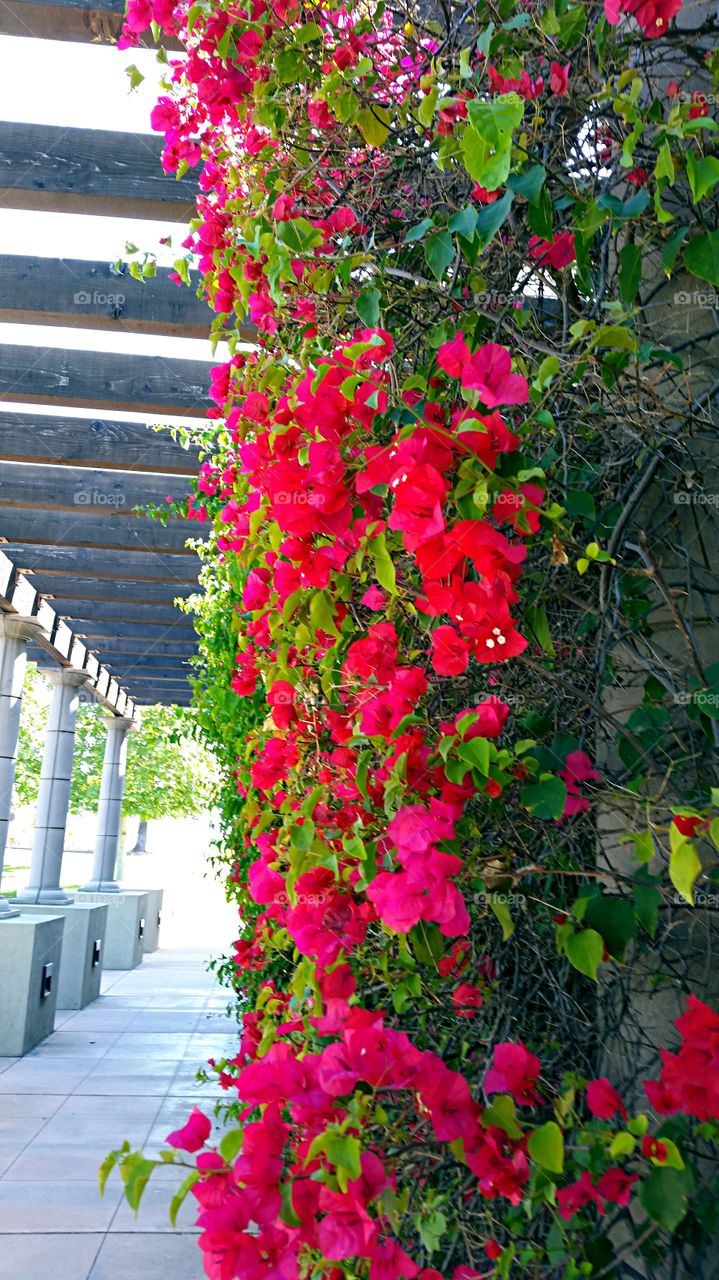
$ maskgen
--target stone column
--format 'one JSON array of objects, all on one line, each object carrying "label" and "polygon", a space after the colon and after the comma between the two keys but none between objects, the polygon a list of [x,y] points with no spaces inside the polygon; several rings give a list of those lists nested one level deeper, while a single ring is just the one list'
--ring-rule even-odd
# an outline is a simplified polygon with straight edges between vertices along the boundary
[{"label": "stone column", "polygon": [[58,669],[49,673],[54,689],[41,773],[29,884],[17,897],[18,902],[38,904],[69,904],[73,899],[59,887],[70,795],[77,713],[80,689],[88,680],[87,673],[73,669]]},{"label": "stone column", "polygon": [[130,718],[116,717],[106,721],[107,737],[98,810],[98,822],[92,873],[90,881],[84,886],[82,892],[120,892],[120,887],[115,879],[115,871],[121,826],[121,814],[126,770],[127,738],[133,722]]},{"label": "stone column", "polygon": [[[2,872],[10,822],[24,679],[26,666],[26,640],[42,630],[38,621],[1,614],[0,619],[0,882],[2,878]],[[18,915],[0,895],[0,921]]]}]

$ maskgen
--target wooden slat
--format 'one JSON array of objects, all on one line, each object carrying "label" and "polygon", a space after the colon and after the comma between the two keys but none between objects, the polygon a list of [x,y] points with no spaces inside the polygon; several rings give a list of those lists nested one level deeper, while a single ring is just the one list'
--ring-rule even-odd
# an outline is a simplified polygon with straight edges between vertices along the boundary
[{"label": "wooden slat", "polygon": [[100,130],[3,122],[0,126],[0,205],[8,208],[148,218],[185,223],[195,212],[196,176],[192,173],[178,182],[161,168],[162,140],[155,136],[132,135]]},{"label": "wooden slat", "polygon": [[131,622],[163,631],[168,631],[176,625],[185,625],[187,616],[174,606],[154,603],[121,602],[117,600],[79,600],[73,597],[67,597],[55,591],[52,603],[54,609],[61,617],[72,621],[72,625],[80,632],[84,629],[79,623],[92,620],[104,623],[119,622]]},{"label": "wooden slat", "polygon": [[182,477],[123,472],[99,471],[87,469],[17,463],[6,463],[0,472],[0,532],[3,532],[1,507],[33,507],[52,512],[72,511],[80,522],[84,516],[94,517],[98,514],[112,513],[118,524],[121,519],[133,520],[131,513],[133,508],[150,504],[165,507],[168,494],[178,501],[189,492],[189,483]]},{"label": "wooden slat", "polygon": [[79,548],[61,548],[52,545],[31,547],[15,544],[7,544],[2,548],[20,570],[29,570],[38,575],[72,574],[80,580],[86,577],[106,578],[115,581],[130,580],[134,582],[157,582],[185,584],[191,583],[196,586],[200,563],[198,559],[191,557],[168,556],[158,552],[99,551]]},{"label": "wooden slat", "polygon": [[195,417],[205,417],[209,407],[207,396],[211,366],[207,362],[90,351],[3,344],[0,348],[0,400],[51,405],[62,411],[69,407],[82,407],[111,413],[115,411],[167,414]]},{"label": "wooden slat", "polygon": [[[169,270],[161,269],[144,283],[136,280],[126,271],[118,275],[110,263],[63,259],[57,260],[0,253],[0,322],[55,325],[72,328],[87,328],[154,335],[171,335],[203,339],[208,337],[212,314],[206,302],[198,298],[193,288],[179,287],[171,280]],[[255,333],[248,327],[246,341],[252,341]]]},{"label": "wooden slat", "polygon": [[173,439],[168,431],[157,431],[142,422],[129,423],[104,419],[83,419],[0,411],[0,460],[110,469],[148,471],[182,475],[196,475],[200,464],[198,451],[187,449]]},{"label": "wooden slat", "polygon": [[143,639],[116,639],[109,637],[91,638],[83,637],[89,651],[97,654],[101,653],[105,662],[119,661],[126,663],[149,657],[165,657],[172,665],[185,662],[196,655],[196,648],[193,644],[147,637]]},{"label": "wooden slat", "polygon": [[169,680],[180,681],[186,678],[193,670],[185,659],[163,654],[141,655],[114,655],[103,652],[102,661],[122,683],[127,683],[139,676],[156,673],[165,677]]},{"label": "wooden slat", "polygon": [[[87,577],[77,578],[67,575],[44,575],[40,573],[32,576],[32,582],[40,595],[72,601],[104,601],[127,602],[139,604],[161,604],[171,609],[174,597],[187,597],[197,590],[196,585],[181,583],[115,581],[108,579]],[[81,612],[76,607],[73,612]]]},{"label": "wooden slat", "polygon": [[[58,40],[79,43],[115,44],[122,28],[123,0],[102,0],[91,4],[84,0],[2,0],[0,7],[0,34]],[[180,48],[176,39],[163,36],[162,44],[169,49]],[[141,45],[153,47],[152,33],[145,32],[141,38]]]},{"label": "wooden slat", "polygon": [[141,622],[130,622],[120,619],[100,620],[81,617],[73,618],[72,626],[75,632],[85,640],[89,648],[95,649],[108,644],[120,646],[124,644],[151,647],[161,644],[171,646],[194,648],[195,635],[194,630],[183,614],[177,611],[177,621],[172,623],[159,626]]},{"label": "wooden slat", "polygon": [[29,545],[51,542],[58,546],[86,548],[103,548],[133,551],[158,550],[178,556],[195,555],[184,543],[188,537],[197,537],[198,526],[188,521],[172,519],[166,526],[157,520],[140,516],[124,515],[95,508],[80,507],[70,510],[42,510],[42,520],[38,518],[37,506],[4,506],[2,472],[0,468],[0,538]]}]

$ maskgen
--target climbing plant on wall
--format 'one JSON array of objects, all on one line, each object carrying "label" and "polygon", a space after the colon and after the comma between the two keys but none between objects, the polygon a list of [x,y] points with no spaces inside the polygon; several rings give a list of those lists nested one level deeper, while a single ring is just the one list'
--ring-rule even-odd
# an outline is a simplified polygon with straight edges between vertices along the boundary
[{"label": "climbing plant on wall", "polygon": [[[207,536],[199,719],[225,745],[225,863],[244,923],[230,971],[245,1016],[237,1056],[217,1066],[233,1123],[217,1149],[201,1111],[168,1139],[167,1159],[191,1165],[181,1192],[196,1196],[205,1271],[212,1280],[365,1280],[657,1274],[663,1263],[701,1275],[716,1218],[719,1023],[705,975],[719,843],[712,761],[719,698],[712,646],[709,470],[717,382],[710,294],[719,283],[714,115],[719,68],[711,5],[682,12],[681,0],[476,0],[468,5],[237,0],[185,5],[139,0],[128,6],[124,46],[148,27],[179,38],[187,57],[169,57],[167,91],[152,114],[169,172],[198,167],[198,210],[176,276],[187,283],[194,266],[232,357],[211,375],[216,424],[188,513]],[[155,1162],[123,1148],[108,1158],[102,1177],[118,1162],[135,1205]],[[238,329],[248,315],[258,329],[256,349],[242,348]]]}]

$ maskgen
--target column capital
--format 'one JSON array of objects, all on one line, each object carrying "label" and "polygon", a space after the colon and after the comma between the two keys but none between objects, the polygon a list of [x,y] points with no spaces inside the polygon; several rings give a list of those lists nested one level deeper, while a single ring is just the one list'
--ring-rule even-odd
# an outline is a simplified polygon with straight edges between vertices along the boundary
[{"label": "column capital", "polygon": [[39,634],[44,633],[45,629],[39,619],[12,614],[0,614],[0,636],[6,636],[10,638],[23,640],[36,638]]},{"label": "column capital", "polygon": [[118,716],[109,716],[104,719],[103,723],[108,731],[112,730],[122,732],[129,732],[137,727],[136,723],[133,718]]},{"label": "column capital", "polygon": [[45,670],[44,673],[53,685],[65,685],[78,687],[91,682],[92,678],[89,672],[83,671],[73,668],[56,667],[49,670]]}]

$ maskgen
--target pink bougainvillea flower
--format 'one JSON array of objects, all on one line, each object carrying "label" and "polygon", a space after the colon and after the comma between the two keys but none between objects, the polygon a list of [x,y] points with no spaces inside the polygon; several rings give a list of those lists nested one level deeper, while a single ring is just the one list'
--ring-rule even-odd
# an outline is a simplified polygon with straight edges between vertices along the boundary
[{"label": "pink bougainvillea flower", "polygon": [[569,81],[570,63],[562,65],[553,60],[550,69],[550,84],[551,94],[558,96],[563,96],[567,94]]},{"label": "pink bougainvillea flower", "polygon": [[568,1221],[578,1212],[587,1205],[592,1203],[596,1205],[600,1215],[604,1214],[604,1204],[598,1191],[593,1185],[590,1173],[585,1170],[581,1175],[580,1179],[557,1191],[558,1212],[563,1219]]},{"label": "pink bougainvillea flower", "polygon": [[556,269],[563,269],[576,260],[574,233],[567,231],[561,231],[551,242],[534,235],[529,240],[529,251],[530,257],[538,261],[539,265],[549,265]]},{"label": "pink bougainvillea flower", "polygon": [[531,1105],[539,1101],[536,1087],[541,1064],[538,1058],[528,1050],[521,1042],[495,1045],[493,1052],[493,1067],[487,1071],[484,1082],[484,1090],[487,1095],[494,1093],[508,1093],[520,1104]]},{"label": "pink bougainvillea flower", "polygon": [[460,984],[453,993],[452,999],[455,1010],[461,1018],[473,1018],[484,1003],[483,993],[479,988],[470,984]]},{"label": "pink bougainvillea flower", "polygon": [[683,0],[604,0],[604,9],[607,22],[615,26],[623,15],[630,15],[635,18],[647,38],[655,38],[666,33],[669,23],[682,9]]},{"label": "pink bougainvillea flower", "polygon": [[180,1129],[169,1134],[166,1139],[167,1144],[177,1149],[192,1153],[199,1151],[206,1144],[211,1132],[211,1121],[198,1108],[194,1108],[186,1124]]},{"label": "pink bougainvillea flower", "polygon": [[603,1077],[589,1082],[587,1086],[587,1106],[593,1116],[602,1119],[610,1119],[619,1113],[623,1118],[627,1118],[627,1112],[617,1091],[607,1078]]},{"label": "pink bougainvillea flower", "polygon": [[666,1145],[658,1139],[648,1135],[643,1138],[641,1150],[644,1157],[662,1163],[666,1160],[668,1153],[668,1149]]},{"label": "pink bougainvillea flower", "polygon": [[437,356],[438,367],[451,377],[459,378],[463,388],[478,391],[483,404],[490,409],[502,404],[525,404],[528,399],[528,384],[526,378],[511,373],[511,355],[505,348],[495,343],[486,343],[475,352],[471,352],[462,333],[458,332],[455,337],[440,347]]},{"label": "pink bougainvillea flower", "polygon": [[471,649],[469,644],[458,633],[454,628],[448,625],[444,625],[435,629],[432,634],[432,667],[437,674],[447,676],[456,676],[461,674],[467,669]]}]

